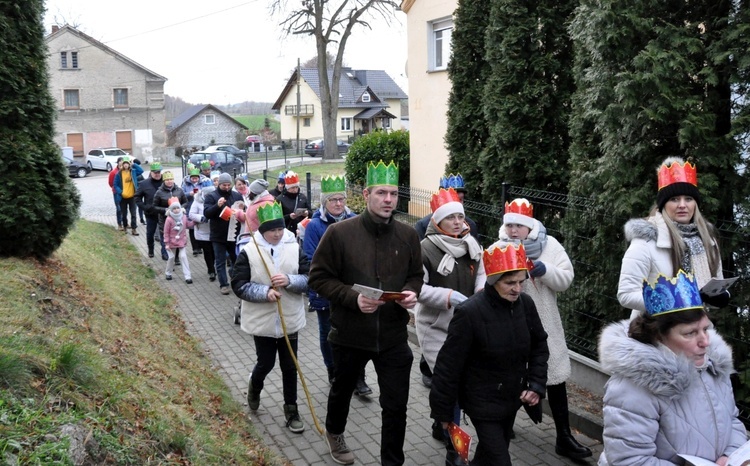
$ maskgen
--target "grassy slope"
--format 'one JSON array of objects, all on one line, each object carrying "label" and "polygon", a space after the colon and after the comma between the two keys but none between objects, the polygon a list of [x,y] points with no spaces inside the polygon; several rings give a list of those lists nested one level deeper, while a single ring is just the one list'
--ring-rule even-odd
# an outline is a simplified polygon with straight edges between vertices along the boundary
[{"label": "grassy slope", "polygon": [[19,464],[72,464],[67,456],[68,439],[59,437],[59,426],[68,423],[82,426],[99,445],[98,451],[93,451],[93,464],[237,464],[248,465],[285,464],[260,443],[244,412],[202,352],[197,341],[188,334],[172,297],[154,283],[154,271],[141,263],[141,257],[124,236],[113,235],[110,227],[81,220],[50,261],[42,264],[32,260],[0,259],[0,398],[0,465],[16,459]]},{"label": "grassy slope", "polygon": [[265,124],[265,118],[268,118],[271,130],[276,134],[280,134],[280,122],[275,119],[275,115],[231,115],[234,119],[249,128],[250,134],[258,134]]}]

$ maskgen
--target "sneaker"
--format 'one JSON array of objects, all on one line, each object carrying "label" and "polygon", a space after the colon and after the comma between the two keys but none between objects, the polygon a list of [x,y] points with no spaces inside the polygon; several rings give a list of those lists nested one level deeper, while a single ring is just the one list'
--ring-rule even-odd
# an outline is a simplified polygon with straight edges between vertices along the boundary
[{"label": "sneaker", "polygon": [[154,253],[153,252],[149,252],[148,255],[149,258],[153,258],[154,257]]},{"label": "sneaker", "polygon": [[248,392],[247,397],[248,405],[251,410],[255,411],[259,409],[260,399],[260,391],[255,390],[252,385],[252,381],[250,379],[248,386]]},{"label": "sneaker", "polygon": [[284,405],[284,411],[286,422],[286,426],[291,432],[296,433],[300,433],[304,431],[305,427],[299,415],[297,405],[295,404],[290,404],[288,405]]},{"label": "sneaker", "polygon": [[357,382],[354,392],[357,395],[361,397],[365,397],[372,394],[372,390],[366,383],[364,378],[360,378]]},{"label": "sneaker", "polygon": [[139,236],[139,234],[135,228],[133,228],[131,233],[133,237],[134,236]]},{"label": "sneaker", "polygon": [[142,225],[146,225],[146,223],[144,219],[141,219],[140,222]]},{"label": "sneaker", "polygon": [[167,261],[168,259],[168,255],[165,253],[162,254],[162,259],[163,261]]},{"label": "sneaker", "polygon": [[219,288],[222,295],[228,295],[230,294],[230,290],[229,286],[223,286]]},{"label": "sneaker", "polygon": [[355,457],[346,444],[343,433],[338,435],[332,434],[325,430],[325,437],[332,459],[339,464],[349,465],[354,463]]},{"label": "sneaker", "polygon": [[175,261],[174,264],[177,265],[181,265],[181,263],[178,257],[175,257]]},{"label": "sneaker", "polygon": [[209,281],[213,282],[214,281],[216,280],[216,274],[214,273],[209,273]]},{"label": "sneaker", "polygon": [[436,440],[443,441],[445,440],[444,432],[441,423],[435,420],[432,425],[431,428],[431,434],[432,438]]},{"label": "sneaker", "polygon": [[165,279],[169,281],[173,280],[172,279],[172,276],[170,275],[166,275]]},{"label": "sneaker", "polygon": [[124,231],[124,227],[122,225],[118,225],[118,230],[120,231]]},{"label": "sneaker", "polygon": [[191,284],[193,283],[192,279],[189,279],[189,278],[185,280],[186,284]]}]

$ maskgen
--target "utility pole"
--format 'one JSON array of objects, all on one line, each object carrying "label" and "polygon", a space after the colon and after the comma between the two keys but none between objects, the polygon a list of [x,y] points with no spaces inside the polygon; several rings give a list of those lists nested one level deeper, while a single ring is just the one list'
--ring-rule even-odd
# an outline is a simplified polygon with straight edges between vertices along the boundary
[{"label": "utility pole", "polygon": [[296,116],[296,155],[300,155],[300,105],[301,107],[300,83],[301,79],[300,74],[301,69],[300,64],[300,58],[298,58],[297,71],[297,89]]}]

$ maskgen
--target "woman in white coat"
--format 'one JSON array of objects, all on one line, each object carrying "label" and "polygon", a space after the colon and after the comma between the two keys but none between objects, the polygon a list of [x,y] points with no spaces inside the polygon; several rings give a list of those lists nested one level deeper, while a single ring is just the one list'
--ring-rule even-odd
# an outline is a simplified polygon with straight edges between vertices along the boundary
[{"label": "woman in white coat", "polygon": [[529,267],[530,280],[525,281],[524,290],[534,301],[544,328],[548,335],[549,356],[547,382],[547,397],[556,427],[557,437],[555,450],[557,454],[578,460],[592,456],[590,449],[580,444],[572,435],[570,430],[567,392],[565,382],[571,374],[571,369],[564,331],[557,303],[557,293],[567,290],[573,281],[574,273],[572,264],[563,246],[553,237],[547,235],[545,226],[533,217],[533,207],[527,199],[520,198],[506,204],[503,226],[499,230],[499,244],[507,242],[522,242],[525,248],[527,257],[533,262],[533,267]]},{"label": "woman in white coat", "polygon": [[[723,278],[722,267],[717,239],[712,226],[704,218],[699,210],[700,193],[697,187],[697,171],[695,165],[674,157],[664,160],[658,171],[658,191],[656,203],[647,219],[630,219],[624,227],[626,239],[631,243],[622,260],[617,296],[621,306],[632,310],[631,319],[636,317],[645,307],[642,295],[642,282],[644,278],[653,282],[659,274],[673,277],[680,268],[693,275],[700,289],[713,277]],[[725,292],[719,296],[709,297],[702,294],[703,302],[721,308],[729,303],[729,293]]]}]

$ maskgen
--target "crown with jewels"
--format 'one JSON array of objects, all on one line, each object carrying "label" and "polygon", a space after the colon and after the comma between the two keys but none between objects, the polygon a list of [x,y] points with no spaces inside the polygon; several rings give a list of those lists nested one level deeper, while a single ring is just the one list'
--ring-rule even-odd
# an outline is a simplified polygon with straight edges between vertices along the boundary
[{"label": "crown with jewels", "polygon": [[332,176],[328,175],[321,178],[321,193],[325,194],[341,192],[346,192],[346,185],[345,178],[341,176],[337,175]]},{"label": "crown with jewels", "polygon": [[293,171],[289,170],[285,175],[284,180],[285,178],[285,184],[289,185],[292,184],[299,184],[299,175]]},{"label": "crown with jewels", "polygon": [[511,203],[506,202],[505,207],[505,214],[515,214],[522,215],[533,218],[533,206],[527,199],[521,198],[517,198],[510,202]]},{"label": "crown with jewels", "polygon": [[368,188],[374,186],[384,185],[391,186],[398,186],[398,181],[399,173],[398,168],[392,160],[387,166],[381,159],[376,166],[373,162],[369,162],[367,167],[366,182],[366,187]]},{"label": "crown with jewels", "polygon": [[267,202],[261,205],[257,210],[258,219],[260,224],[273,220],[279,219],[283,219],[283,214],[282,207],[280,203],[276,201],[272,202]]},{"label": "crown with jewels", "polygon": [[454,174],[450,173],[448,176],[440,177],[440,188],[445,189],[452,188],[457,189],[465,189],[464,179],[461,174]]},{"label": "crown with jewels", "polygon": [[653,316],[688,310],[704,308],[702,302],[697,284],[692,274],[679,270],[678,274],[672,278],[660,274],[654,283],[650,283],[644,278],[643,285],[643,295],[645,307],[648,314]]},{"label": "crown with jewels", "polygon": [[460,203],[460,200],[456,191],[452,188],[445,189],[441,188],[438,193],[432,194],[430,204],[431,210],[433,213],[439,208],[449,203],[456,202]]},{"label": "crown with jewels", "polygon": [[527,259],[524,247],[522,243],[509,243],[504,246],[496,246],[484,251],[483,255],[483,259],[485,270],[487,277],[513,271],[523,270],[527,270]]},{"label": "crown with jewels", "polygon": [[658,190],[675,183],[689,183],[696,187],[698,186],[697,177],[697,170],[695,165],[689,162],[682,162],[678,159],[670,161],[672,162],[666,161],[660,166],[658,173]]}]

